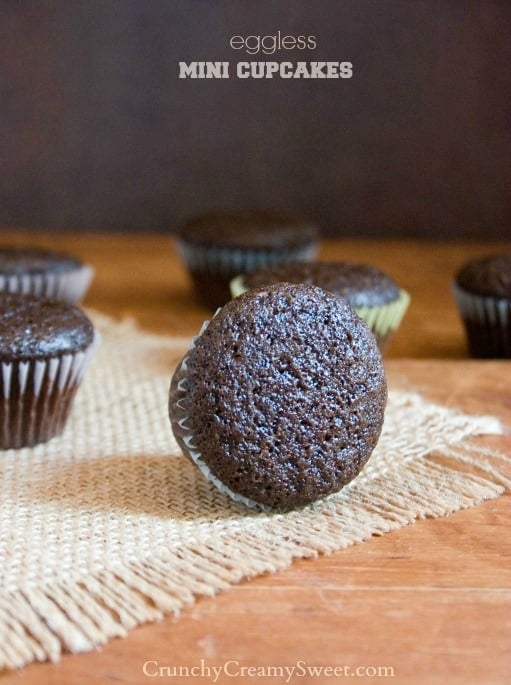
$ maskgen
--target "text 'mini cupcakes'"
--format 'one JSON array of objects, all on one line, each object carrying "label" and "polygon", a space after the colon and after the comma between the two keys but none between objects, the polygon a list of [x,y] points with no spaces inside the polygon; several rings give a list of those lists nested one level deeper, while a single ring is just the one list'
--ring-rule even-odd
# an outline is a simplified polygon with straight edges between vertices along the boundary
[{"label": "text 'mini cupcakes'", "polygon": [[371,331],[348,304],[322,289],[307,285],[280,284],[249,291],[225,305],[203,329],[177,368],[171,382],[169,411],[173,432],[182,450],[214,485],[232,498],[249,506],[284,510],[307,504],[339,490],[359,473],[377,443],[382,426],[387,393],[381,355]]}]

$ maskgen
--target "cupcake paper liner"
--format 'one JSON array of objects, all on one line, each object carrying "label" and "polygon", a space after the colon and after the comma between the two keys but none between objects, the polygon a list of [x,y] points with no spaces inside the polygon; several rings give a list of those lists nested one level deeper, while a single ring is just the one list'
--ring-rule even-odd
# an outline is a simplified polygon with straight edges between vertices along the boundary
[{"label": "cupcake paper liner", "polygon": [[94,274],[94,269],[88,264],[68,272],[52,274],[26,274],[6,276],[0,274],[0,291],[14,293],[29,294],[74,304],[82,300],[90,284]]},{"label": "cupcake paper liner", "polygon": [[511,358],[511,301],[501,298],[496,298],[469,293],[454,283],[452,289],[458,308],[461,317],[465,327],[470,354],[474,357],[483,358]]},{"label": "cupcake paper liner", "polygon": [[177,240],[176,243],[178,252],[185,263],[192,270],[224,275],[228,279],[234,274],[250,272],[264,265],[279,263],[283,261],[307,261],[313,259],[317,250],[316,243],[281,249],[269,249],[265,250],[230,248],[206,247]]},{"label": "cupcake paper liner", "polygon": [[223,248],[191,244],[177,238],[176,243],[177,250],[188,269],[192,278],[196,295],[199,301],[206,306],[213,309],[226,303],[230,298],[229,283],[231,278],[239,273],[252,271],[262,266],[289,261],[307,261],[313,258],[317,249],[317,241],[294,247],[277,249]]},{"label": "cupcake paper liner", "polygon": [[231,295],[233,299],[239,296],[248,290],[245,284],[245,279],[244,274],[240,274],[231,280],[229,285],[230,289]]},{"label": "cupcake paper liner", "polygon": [[175,372],[175,377],[179,379],[175,384],[175,392],[171,393],[171,397],[169,409],[172,421],[172,428],[175,436],[183,452],[199,469],[203,476],[221,492],[236,502],[242,503],[249,508],[267,511],[268,507],[231,490],[219,479],[213,473],[203,458],[201,453],[197,448],[194,442],[194,430],[188,425],[189,419],[188,411],[186,407],[188,359],[191,351],[195,347],[195,342],[206,329],[210,321],[205,321],[198,335],[194,337],[190,348],[179,364]]},{"label": "cupcake paper liner", "polygon": [[96,332],[93,343],[84,351],[41,360],[0,362],[0,423],[1,429],[0,448],[5,449],[32,446],[50,439],[61,433],[65,425],[75,393],[82,380],[99,343],[99,336]]},{"label": "cupcake paper liner", "polygon": [[394,301],[385,304],[372,307],[354,307],[357,313],[369,326],[377,336],[385,337],[398,328],[409,305],[410,297],[408,293],[401,289],[398,298]]}]

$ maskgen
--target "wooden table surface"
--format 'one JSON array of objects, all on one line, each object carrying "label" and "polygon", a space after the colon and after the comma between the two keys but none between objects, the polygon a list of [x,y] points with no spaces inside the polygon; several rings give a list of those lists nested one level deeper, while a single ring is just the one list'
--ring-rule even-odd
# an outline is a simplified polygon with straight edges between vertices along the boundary
[{"label": "wooden table surface", "polygon": [[[511,537],[509,533],[509,494],[442,519],[418,521],[414,525],[319,559],[297,561],[289,570],[240,584],[212,599],[202,598],[175,617],[134,630],[125,640],[114,640],[95,653],[64,656],[59,664],[34,664],[19,672],[0,675],[0,685],[63,685],[154,682],[199,683],[213,682],[213,677],[152,677],[143,674],[143,664],[149,661],[164,666],[225,665],[239,676],[222,676],[215,682],[285,682],[278,678],[240,676],[242,668],[265,665],[291,665],[301,662],[361,669],[365,676],[352,676],[352,682],[390,682],[402,684],[502,684],[511,682]],[[412,303],[385,361],[390,384],[418,390],[430,398],[471,412],[494,413],[508,426],[508,435],[478,439],[482,446],[494,447],[511,456],[511,363],[468,361],[462,328],[449,290],[455,269],[468,258],[501,249],[503,245],[340,240],[324,242],[320,257],[371,262],[383,268],[411,293]],[[56,235],[3,231],[2,242],[39,244],[70,251],[96,266],[96,278],[84,304],[117,317],[134,316],[146,330],[183,336],[193,335],[209,312],[195,304],[187,277],[168,236],[94,235]],[[302,677],[298,673],[290,683],[343,682],[346,677]]]}]

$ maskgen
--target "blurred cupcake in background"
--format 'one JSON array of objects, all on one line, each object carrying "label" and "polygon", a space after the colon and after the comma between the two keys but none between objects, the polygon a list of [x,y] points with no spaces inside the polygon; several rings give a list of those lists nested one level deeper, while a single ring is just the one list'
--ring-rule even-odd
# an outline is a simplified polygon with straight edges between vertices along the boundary
[{"label": "blurred cupcake in background", "polygon": [[453,291],[460,315],[465,328],[469,352],[473,358],[511,358],[511,253],[504,253],[471,260],[464,265],[456,274],[453,286]]},{"label": "blurred cupcake in background", "polygon": [[17,293],[0,293],[0,426],[0,449],[20,448],[37,445],[61,434],[66,424],[75,396],[95,349],[98,340],[91,321],[78,307],[65,303]]},{"label": "blurred cupcake in background", "polygon": [[226,303],[231,298],[229,284],[237,274],[250,272],[262,266],[292,261],[308,261],[314,258],[318,247],[319,230],[316,224],[294,216],[275,211],[254,210],[250,211],[215,211],[201,215],[188,221],[176,237],[176,247],[191,275],[197,297],[201,303],[211,308],[216,308]]},{"label": "blurred cupcake in background", "polygon": [[310,263],[290,263],[260,268],[249,274],[238,275],[231,283],[231,293],[233,298],[250,289],[282,282],[311,284],[322,288],[349,302],[359,315],[370,327],[377,340],[380,350],[385,350],[393,333],[397,330],[409,304],[410,299],[409,294],[398,286],[393,279],[375,266],[348,262],[312,262]]},{"label": "blurred cupcake in background", "polygon": [[13,246],[0,246],[0,292],[28,294],[65,302],[72,304],[79,303],[83,299],[92,280],[94,273],[93,268],[68,254],[33,247]]}]

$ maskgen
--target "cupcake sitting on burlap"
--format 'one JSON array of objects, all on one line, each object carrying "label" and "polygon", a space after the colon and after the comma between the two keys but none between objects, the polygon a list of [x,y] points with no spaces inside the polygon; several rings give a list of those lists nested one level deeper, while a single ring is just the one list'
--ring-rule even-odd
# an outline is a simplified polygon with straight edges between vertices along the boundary
[{"label": "cupcake sitting on burlap", "polygon": [[380,352],[369,328],[346,302],[315,286],[280,283],[273,286],[252,290],[230,301],[205,325],[178,366],[172,378],[169,395],[169,414],[175,438],[185,454],[214,486],[227,496],[250,507],[285,510],[306,505],[339,490],[357,476],[369,458],[379,438],[387,399],[386,381]]},{"label": "cupcake sitting on burlap", "polygon": [[63,431],[70,412],[74,397],[88,365],[96,343],[96,337],[92,323],[78,307],[65,303],[14,293],[0,293],[0,427],[0,449],[27,447],[48,441]]}]

